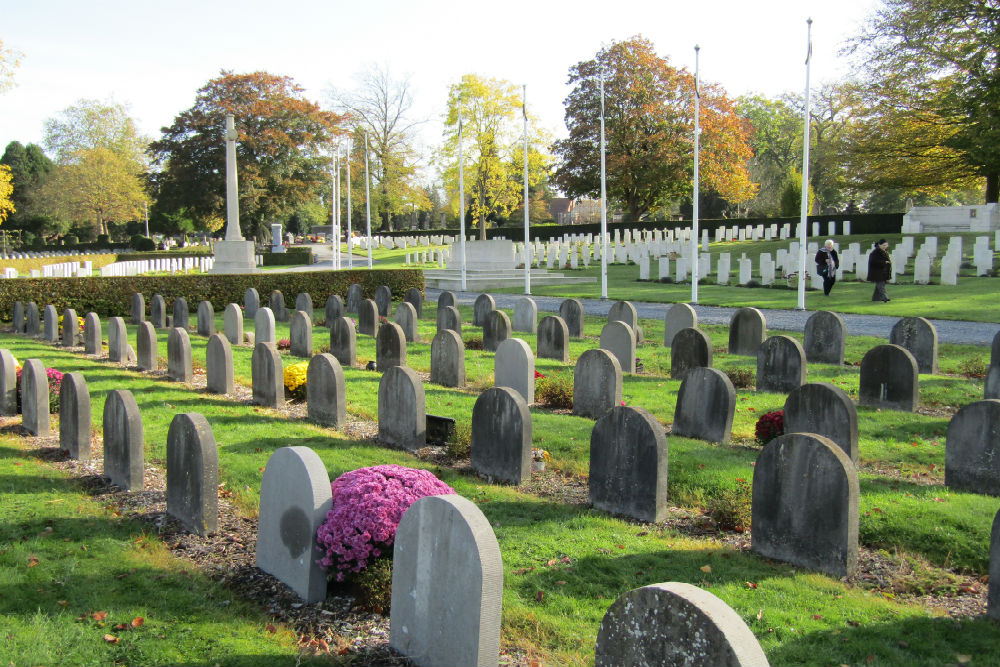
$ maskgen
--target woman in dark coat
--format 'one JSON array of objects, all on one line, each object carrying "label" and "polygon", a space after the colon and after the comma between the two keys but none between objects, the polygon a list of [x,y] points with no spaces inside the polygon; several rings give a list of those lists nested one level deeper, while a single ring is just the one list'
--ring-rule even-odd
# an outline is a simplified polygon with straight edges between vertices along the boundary
[{"label": "woman in dark coat", "polygon": [[874,246],[869,256],[868,267],[868,280],[875,283],[875,289],[872,297],[872,301],[881,301],[886,302],[890,300],[885,289],[886,282],[891,279],[891,259],[887,251],[888,241],[881,238]]},{"label": "woman in dark coat", "polygon": [[815,262],[817,266],[817,274],[823,276],[824,282],[824,294],[828,297],[836,281],[836,272],[839,267],[839,257],[837,252],[834,248],[834,241],[831,239],[826,241],[824,247],[819,250],[815,257]]}]

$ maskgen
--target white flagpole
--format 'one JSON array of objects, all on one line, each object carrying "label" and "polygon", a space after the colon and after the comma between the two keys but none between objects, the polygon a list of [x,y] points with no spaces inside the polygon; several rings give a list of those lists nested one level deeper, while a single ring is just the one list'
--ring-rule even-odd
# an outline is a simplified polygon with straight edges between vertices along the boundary
[{"label": "white flagpole", "polygon": [[797,310],[806,310],[806,272],[808,231],[807,227],[808,219],[809,150],[810,136],[810,68],[812,47],[811,42],[811,27],[812,21],[810,17],[807,21],[807,42],[806,75],[804,117],[803,162],[800,215],[801,232],[800,237],[798,298]]},{"label": "white flagpole", "polygon": [[365,186],[366,206],[366,223],[367,245],[367,260],[369,269],[373,268],[372,253],[371,220],[370,213],[370,180],[368,150],[368,133],[365,129],[365,172],[366,182]]},{"label": "white flagpole", "polygon": [[334,270],[340,270],[340,249],[339,240],[340,218],[340,147],[338,143],[337,153],[335,157],[334,200],[334,210],[332,234],[332,248],[333,252],[332,261]]},{"label": "white flagpole", "polygon": [[601,234],[602,242],[601,265],[601,298],[606,300],[608,296],[607,273],[607,256],[608,252],[607,233],[606,180],[605,139],[605,110],[604,87],[604,71],[602,67],[600,74],[601,114],[600,119],[601,141]]},{"label": "white flagpole", "polygon": [[336,173],[337,155],[335,152],[334,161],[334,170],[331,176],[331,231],[330,235],[331,253],[331,270],[336,270],[336,247],[335,243],[337,203],[336,202],[337,182]]},{"label": "white flagpole", "polygon": [[522,107],[524,122],[524,247],[524,270],[525,294],[530,296],[531,292],[530,272],[531,268],[530,252],[529,221],[529,201],[528,178],[528,121],[526,113],[526,85],[522,86]]},{"label": "white flagpole", "polygon": [[700,117],[700,102],[699,55],[700,47],[696,44],[695,49],[696,62],[695,67],[695,77],[694,104],[695,108],[694,127],[694,151],[692,233],[691,245],[692,265],[692,271],[691,304],[698,304],[699,268],[699,204],[699,169],[700,127],[699,123]]},{"label": "white flagpole", "polygon": [[460,249],[461,283],[461,291],[466,291],[467,287],[466,250],[464,195],[464,164],[462,148],[463,133],[462,114],[462,98],[459,94],[458,109],[458,133],[459,143],[458,150],[459,172],[459,186],[460,192],[459,205]]},{"label": "white flagpole", "polygon": [[351,138],[348,136],[347,143],[346,163],[347,183],[347,242],[348,264],[349,269],[353,268],[352,238],[351,219],[351,170],[350,165],[351,143]]}]

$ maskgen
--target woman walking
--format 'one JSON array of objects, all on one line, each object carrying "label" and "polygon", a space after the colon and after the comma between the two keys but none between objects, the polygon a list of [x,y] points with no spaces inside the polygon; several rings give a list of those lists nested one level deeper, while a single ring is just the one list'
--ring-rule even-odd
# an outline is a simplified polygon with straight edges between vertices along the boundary
[{"label": "woman walking", "polygon": [[815,257],[815,261],[818,275],[822,276],[824,280],[824,294],[828,297],[836,281],[836,272],[839,267],[839,257],[837,252],[834,248],[834,240],[828,239],[825,243],[823,248],[818,251]]},{"label": "woman walking", "polygon": [[892,278],[891,267],[891,259],[887,251],[888,241],[884,238],[877,241],[869,255],[868,266],[868,280],[875,283],[875,289],[871,301],[881,301],[886,302],[890,301],[885,288],[886,282]]}]

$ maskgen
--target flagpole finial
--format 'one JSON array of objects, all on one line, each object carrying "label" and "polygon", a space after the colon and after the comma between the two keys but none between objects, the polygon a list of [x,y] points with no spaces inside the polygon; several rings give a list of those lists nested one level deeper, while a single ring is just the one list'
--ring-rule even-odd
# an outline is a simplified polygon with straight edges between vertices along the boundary
[{"label": "flagpole finial", "polygon": [[694,47],[696,54],[699,50],[700,52],[700,46],[696,44]]},{"label": "flagpole finial", "polygon": [[807,17],[807,23],[810,27],[813,21],[810,16],[808,19]]}]

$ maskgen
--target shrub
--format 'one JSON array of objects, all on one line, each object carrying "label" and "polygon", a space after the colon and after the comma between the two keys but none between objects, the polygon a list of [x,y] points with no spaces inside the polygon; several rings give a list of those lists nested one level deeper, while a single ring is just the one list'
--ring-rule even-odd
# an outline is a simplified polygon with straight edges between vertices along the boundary
[{"label": "shrub", "polygon": [[744,532],[750,527],[751,515],[752,487],[744,478],[736,478],[736,487],[718,491],[708,502],[707,513],[722,530]]},{"label": "shrub", "polygon": [[105,248],[110,247],[110,239],[109,235],[105,234],[99,234],[96,242],[99,247]]},{"label": "shrub", "polygon": [[775,438],[784,434],[783,419],[783,410],[776,410],[761,415],[757,421],[755,428],[755,436],[757,443],[763,446]]},{"label": "shrub", "polygon": [[308,362],[300,362],[285,367],[283,373],[284,384],[287,396],[292,399],[297,400],[304,400],[306,396],[307,378]]},{"label": "shrub", "polygon": [[736,389],[755,387],[755,370],[739,367],[738,368],[728,369],[725,372]]},{"label": "shrub", "polygon": [[68,235],[64,237],[65,245],[70,246],[74,246],[79,244],[79,237],[75,235]]},{"label": "shrub", "polygon": [[469,457],[471,446],[471,423],[458,421],[456,420],[455,427],[446,444],[446,450],[450,458],[455,459],[461,459]]},{"label": "shrub", "polygon": [[483,350],[483,341],[481,336],[473,336],[468,339],[464,341],[465,349],[470,350]]},{"label": "shrub", "polygon": [[554,409],[571,409],[573,405],[573,379],[557,372],[549,376],[540,375],[536,372],[535,398],[537,402]]},{"label": "shrub", "polygon": [[967,377],[974,378],[984,378],[988,370],[986,363],[980,358],[968,358],[962,360],[959,365],[959,372]]},{"label": "shrub", "polygon": [[130,240],[130,247],[136,251],[143,252],[153,251],[157,248],[155,242],[151,239],[140,234],[134,234]]},{"label": "shrub", "polygon": [[355,606],[373,613],[384,615],[389,614],[391,604],[392,582],[392,558],[384,556],[371,561],[370,565],[357,575],[354,580],[355,598]]},{"label": "shrub", "polygon": [[372,560],[390,551],[399,522],[410,505],[420,498],[432,495],[455,494],[454,489],[440,481],[430,471],[413,469],[397,465],[378,465],[345,473],[332,482],[332,508],[317,532],[317,541],[324,555],[317,563],[326,570],[334,569],[336,581],[343,581],[348,574],[362,572]]}]

